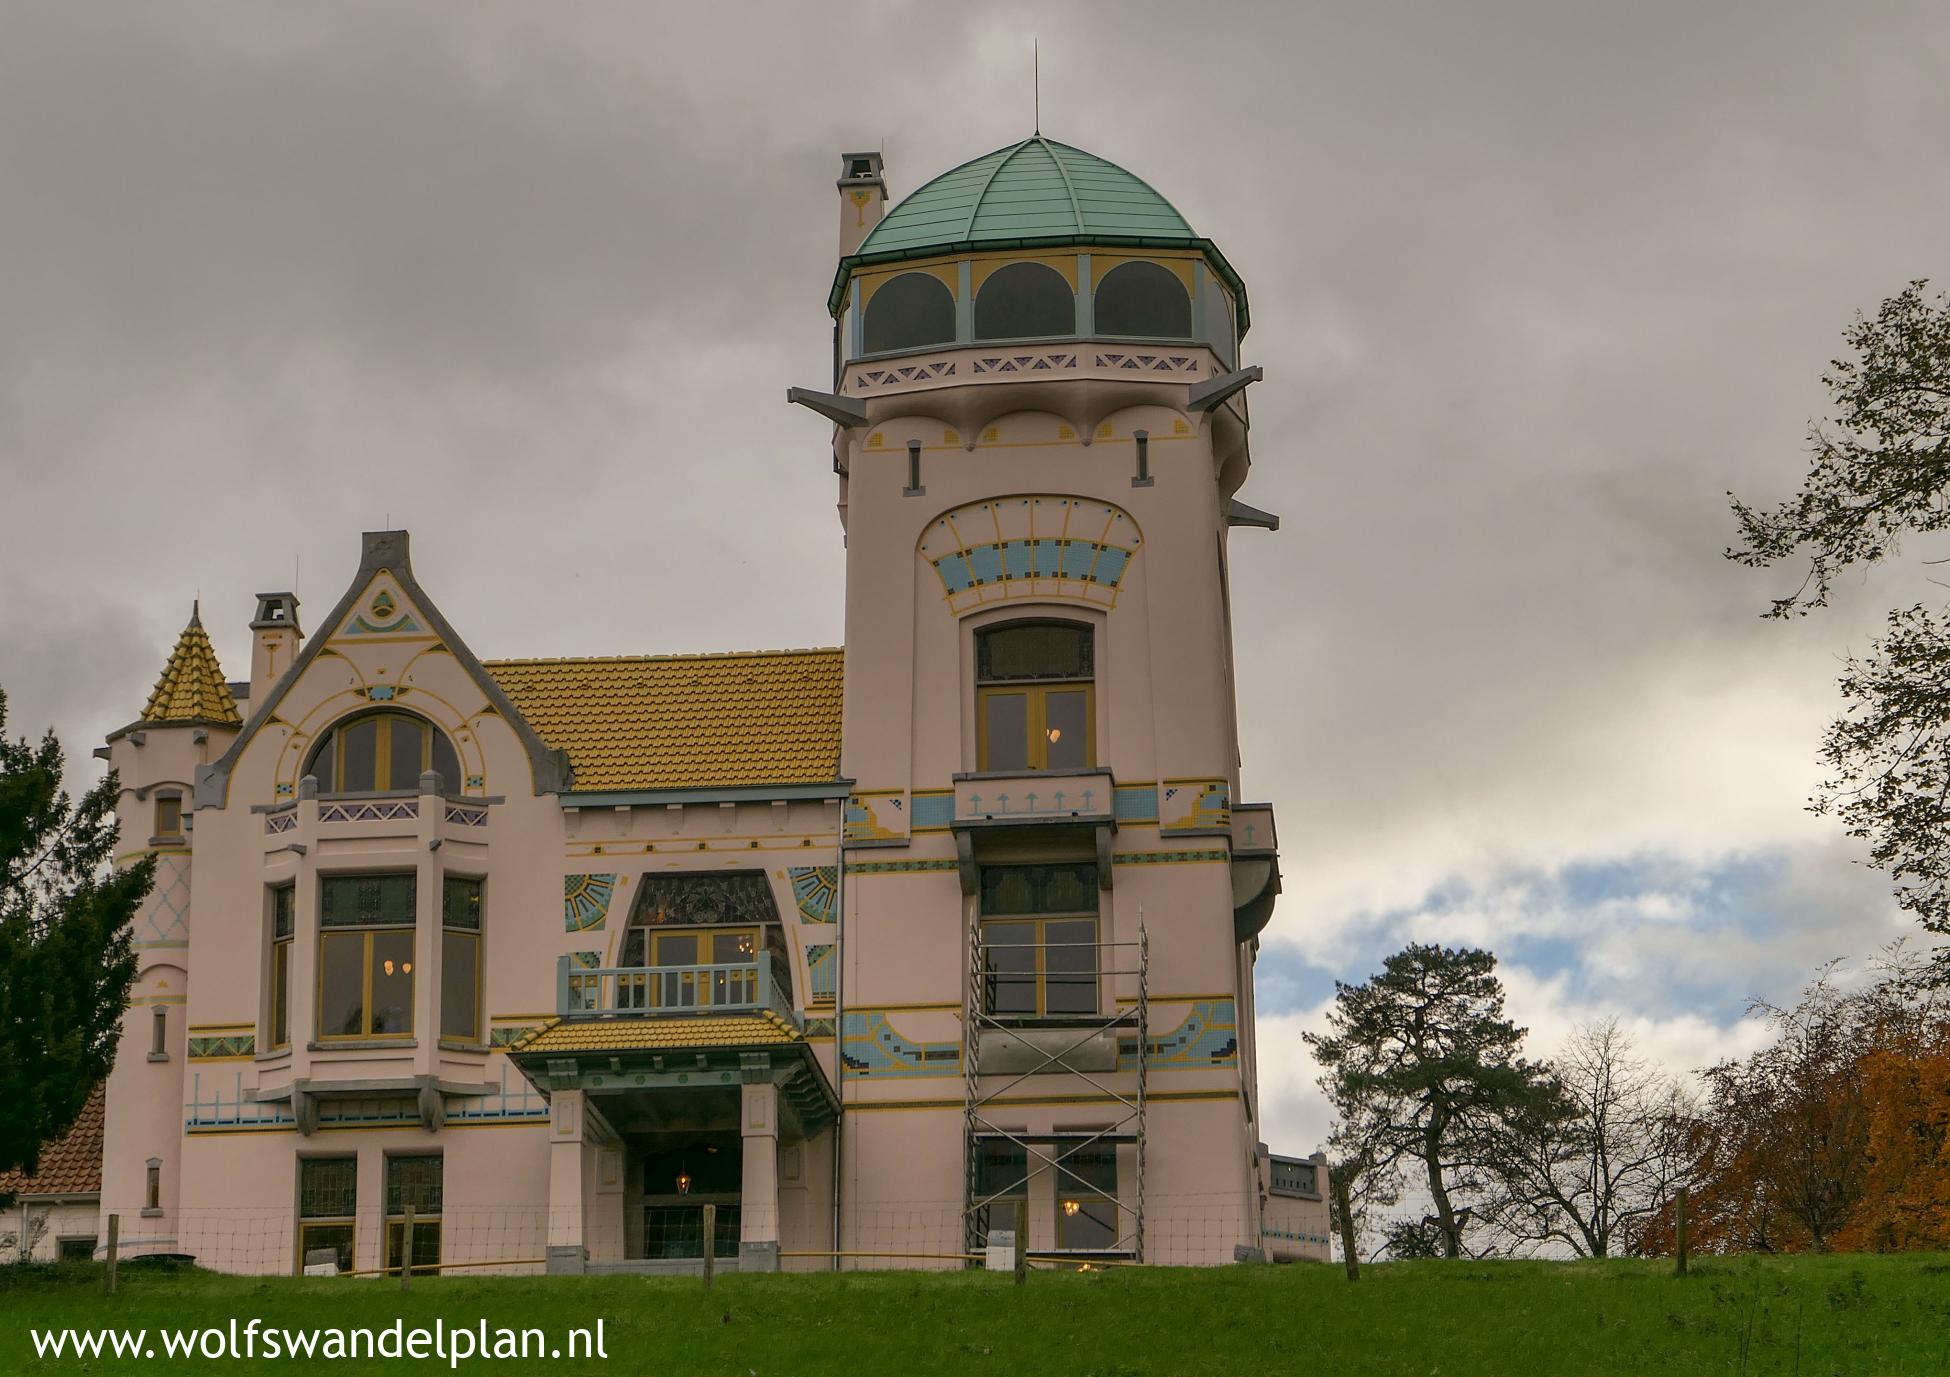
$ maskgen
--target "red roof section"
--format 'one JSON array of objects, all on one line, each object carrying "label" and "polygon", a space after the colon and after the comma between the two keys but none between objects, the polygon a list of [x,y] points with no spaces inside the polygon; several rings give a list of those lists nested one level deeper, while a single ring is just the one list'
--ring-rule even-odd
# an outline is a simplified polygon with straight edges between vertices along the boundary
[{"label": "red roof section", "polygon": [[60,1138],[42,1147],[38,1171],[31,1176],[21,1171],[0,1172],[0,1193],[35,1195],[61,1195],[99,1193],[101,1186],[104,1132],[104,1088],[99,1085],[92,1092],[71,1129]]}]

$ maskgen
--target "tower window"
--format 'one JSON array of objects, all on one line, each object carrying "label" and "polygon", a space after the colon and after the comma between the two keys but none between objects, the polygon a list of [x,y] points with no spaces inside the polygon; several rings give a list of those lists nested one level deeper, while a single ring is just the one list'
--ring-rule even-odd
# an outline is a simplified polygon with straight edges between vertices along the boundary
[{"label": "tower window", "polygon": [[880,285],[866,302],[863,320],[863,348],[869,353],[916,349],[953,343],[956,329],[954,296],[942,281],[927,273],[907,271]]},{"label": "tower window", "polygon": [[182,800],[180,794],[157,795],[155,803],[155,835],[159,838],[179,838],[182,834]]},{"label": "tower window", "polygon": [[305,770],[317,778],[320,792],[356,793],[418,790],[421,773],[431,770],[440,777],[442,789],[458,787],[461,778],[457,754],[447,736],[422,718],[399,712],[377,712],[339,722],[322,736]]},{"label": "tower window", "polygon": [[1115,1146],[1100,1143],[1072,1148],[1059,1156],[1057,1188],[1057,1245],[1062,1250],[1103,1250],[1115,1247],[1118,1241],[1117,1166]]},{"label": "tower window", "polygon": [[1191,300],[1180,279],[1168,269],[1149,261],[1129,261],[1113,267],[1102,279],[1095,292],[1095,328],[1099,334],[1160,339],[1185,339],[1191,336]]},{"label": "tower window", "polygon": [[980,889],[982,962],[986,1009],[991,1014],[1029,1018],[1097,1013],[1098,1007],[1097,911],[1098,899],[1097,866],[1092,862],[1066,864],[993,866],[982,869]]},{"label": "tower window", "polygon": [[167,1056],[167,1008],[158,1005],[152,1009],[152,1045],[149,1060],[165,1060]]},{"label": "tower window", "polygon": [[146,1164],[144,1213],[160,1213],[160,1183],[161,1163],[160,1159],[150,1158]]},{"label": "tower window", "polygon": [[987,277],[976,296],[974,308],[974,338],[984,341],[1069,336],[1076,330],[1075,295],[1061,274],[1043,263],[1021,262],[1004,266]]},{"label": "tower window", "polygon": [[1094,762],[1093,634],[1089,627],[1059,622],[1017,622],[977,633],[977,727],[979,768],[985,771],[1066,770],[1089,768]]}]

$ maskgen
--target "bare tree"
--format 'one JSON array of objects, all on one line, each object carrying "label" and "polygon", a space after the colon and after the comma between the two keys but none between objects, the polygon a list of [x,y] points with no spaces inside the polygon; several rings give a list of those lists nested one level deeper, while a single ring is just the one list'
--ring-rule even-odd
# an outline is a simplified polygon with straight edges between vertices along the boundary
[{"label": "bare tree", "polygon": [[1643,1225],[1657,1215],[1684,1174],[1686,1159],[1684,1135],[1688,1115],[1679,1086],[1636,1055],[1630,1035],[1613,1019],[1580,1026],[1550,1067],[1565,1094],[1545,1111],[1512,1118],[1500,1132],[1494,1160],[1499,1189],[1484,1212],[1493,1227],[1519,1248],[1566,1247],[1579,1256],[1602,1257],[1636,1250]]}]

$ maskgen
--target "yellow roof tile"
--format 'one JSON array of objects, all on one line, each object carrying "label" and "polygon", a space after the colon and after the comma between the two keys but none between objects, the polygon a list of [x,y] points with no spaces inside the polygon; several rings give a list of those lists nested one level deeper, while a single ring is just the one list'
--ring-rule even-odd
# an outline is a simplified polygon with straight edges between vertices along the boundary
[{"label": "yellow roof tile", "polygon": [[803,1040],[799,1031],[771,1010],[713,1016],[588,1019],[558,1019],[534,1029],[507,1049],[513,1053],[544,1053],[654,1049],[662,1050],[779,1044]]},{"label": "yellow roof tile", "polygon": [[839,648],[699,655],[489,661],[485,666],[544,742],[569,754],[577,790],[627,790],[816,783],[836,780],[839,768],[843,653]]},{"label": "yellow roof tile", "polygon": [[194,605],[191,619],[184,629],[140,717],[145,722],[191,721],[241,726],[241,718],[199,614]]}]

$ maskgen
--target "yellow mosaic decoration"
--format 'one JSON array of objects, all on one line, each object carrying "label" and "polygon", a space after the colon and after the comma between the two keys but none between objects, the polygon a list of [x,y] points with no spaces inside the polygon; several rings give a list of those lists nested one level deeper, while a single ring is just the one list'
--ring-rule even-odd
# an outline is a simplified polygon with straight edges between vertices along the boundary
[{"label": "yellow mosaic decoration", "polygon": [[844,654],[837,649],[703,655],[490,661],[485,666],[539,737],[569,754],[577,790],[696,788],[827,782],[838,777]]},{"label": "yellow mosaic decoration", "polygon": [[192,617],[184,629],[140,717],[145,722],[191,721],[240,726],[242,721],[209,638],[200,621],[200,610],[193,605]]},{"label": "yellow mosaic decoration", "polygon": [[511,1052],[541,1053],[666,1048],[678,1049],[779,1044],[802,1041],[801,1035],[791,1024],[769,1009],[745,1014],[670,1018],[557,1020],[536,1029],[507,1049]]}]

